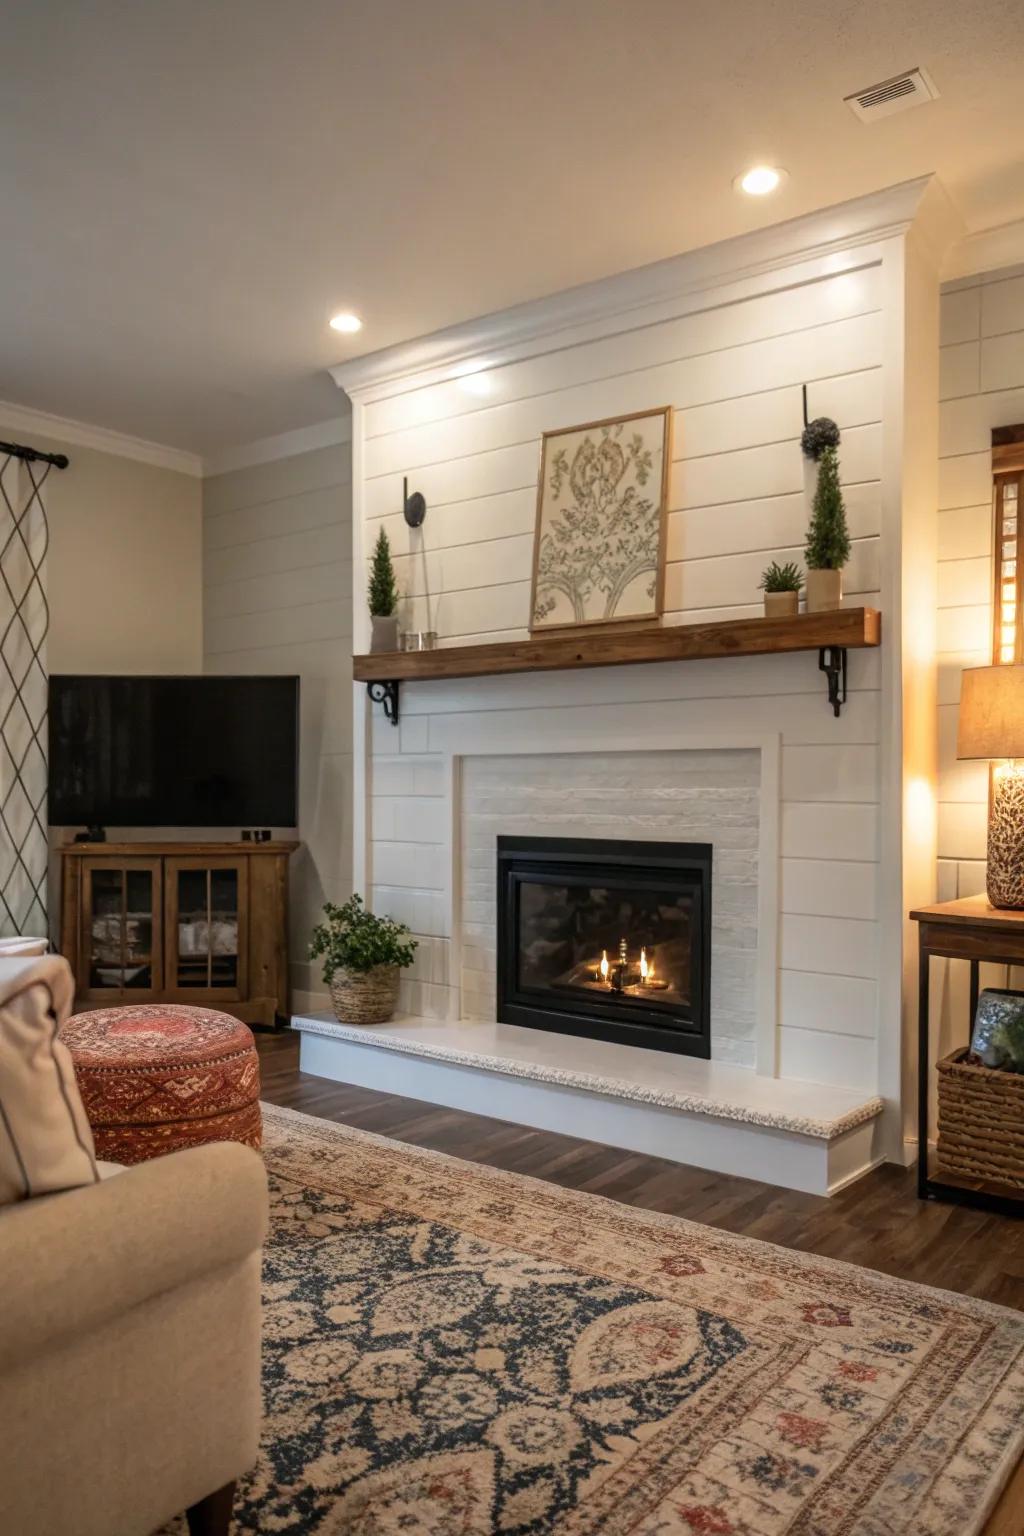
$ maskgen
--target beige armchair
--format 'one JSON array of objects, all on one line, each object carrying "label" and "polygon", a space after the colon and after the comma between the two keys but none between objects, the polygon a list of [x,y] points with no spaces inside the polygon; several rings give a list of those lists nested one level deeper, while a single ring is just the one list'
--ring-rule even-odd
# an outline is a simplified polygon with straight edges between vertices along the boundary
[{"label": "beige armchair", "polygon": [[259,1155],[232,1143],[184,1151],[121,1171],[81,1188],[0,1207],[0,1527],[15,1536],[147,1536],[186,1508],[193,1536],[218,1536],[229,1529],[234,1480],[255,1462],[260,1418],[260,1253],[268,1213],[265,1176]]}]

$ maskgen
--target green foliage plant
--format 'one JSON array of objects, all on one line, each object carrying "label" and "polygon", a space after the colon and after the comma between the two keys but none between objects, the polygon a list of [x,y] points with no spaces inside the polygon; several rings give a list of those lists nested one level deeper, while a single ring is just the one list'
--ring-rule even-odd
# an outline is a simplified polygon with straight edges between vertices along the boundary
[{"label": "green foliage plant", "polygon": [[803,585],[803,577],[795,562],[787,562],[781,565],[775,560],[763,572],[760,585],[766,593],[799,592]]},{"label": "green foliage plant", "polygon": [[378,917],[366,908],[360,896],[356,893],[342,906],[327,902],[323,908],[324,920],[314,928],[309,953],[311,959],[324,958],[323,979],[328,986],[337,970],[365,973],[379,966],[407,967],[412,962],[417,945],[407,926],[386,917]]},{"label": "green foliage plant", "polygon": [[371,617],[390,617],[396,612],[398,601],[398,593],[387,532],[381,527],[374,549],[368,588],[368,603]]},{"label": "green foliage plant", "polygon": [[806,564],[811,569],[840,569],[847,563],[850,553],[850,542],[839,478],[839,463],[834,447],[826,447],[821,455],[805,550]]}]

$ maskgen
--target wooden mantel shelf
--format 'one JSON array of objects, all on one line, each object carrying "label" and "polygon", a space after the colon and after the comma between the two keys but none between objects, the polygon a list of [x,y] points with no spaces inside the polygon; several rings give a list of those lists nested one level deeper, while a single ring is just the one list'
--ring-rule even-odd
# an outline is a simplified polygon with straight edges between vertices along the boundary
[{"label": "wooden mantel shelf", "polygon": [[692,625],[672,625],[623,633],[552,635],[527,640],[451,647],[427,651],[366,654],[353,657],[353,678],[358,681],[420,681],[592,667],[819,650],[826,647],[861,648],[879,645],[880,613],[872,608],[850,608],[784,618],[753,618]]},{"label": "wooden mantel shelf", "polygon": [[388,718],[398,723],[398,686],[401,682],[452,679],[607,666],[816,651],[828,682],[828,698],[837,716],[845,696],[846,650],[878,646],[880,639],[880,613],[873,608],[848,608],[784,618],[749,618],[705,624],[677,625],[619,633],[550,635],[527,640],[451,647],[430,651],[363,654],[353,657],[353,679],[367,683],[371,698],[383,704]]}]

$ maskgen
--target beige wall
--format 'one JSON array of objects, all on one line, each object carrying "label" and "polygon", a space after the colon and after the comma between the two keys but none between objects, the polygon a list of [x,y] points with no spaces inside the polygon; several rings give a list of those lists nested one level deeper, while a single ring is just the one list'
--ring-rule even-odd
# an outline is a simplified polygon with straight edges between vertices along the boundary
[{"label": "beige wall", "polygon": [[319,971],[305,959],[310,931],[325,900],[344,900],[352,889],[352,781],[351,680],[352,630],[351,459],[348,442],[213,476],[204,481],[205,670],[222,674],[298,674],[301,680],[299,850],[291,861],[290,939],[293,1006],[298,1009],[327,1006]]},{"label": "beige wall", "polygon": [[[49,524],[48,587],[51,615],[48,650],[49,672],[116,673],[200,672],[202,665],[202,597],[201,483],[196,477],[91,449],[42,438],[32,432],[27,440],[42,451],[67,453],[71,463],[65,471],[52,470],[45,485]],[[0,434],[19,442],[26,440],[24,432],[6,428],[0,411]]]},{"label": "beige wall", "polygon": [[[52,453],[66,453],[71,463],[65,470],[51,469],[44,486],[50,538],[46,565],[50,621],[46,654],[49,673],[196,673],[202,670],[202,532],[201,481],[195,476],[50,438],[5,422],[0,408],[0,437]],[[57,939],[60,873],[57,858],[51,858],[48,901],[51,935]]]}]

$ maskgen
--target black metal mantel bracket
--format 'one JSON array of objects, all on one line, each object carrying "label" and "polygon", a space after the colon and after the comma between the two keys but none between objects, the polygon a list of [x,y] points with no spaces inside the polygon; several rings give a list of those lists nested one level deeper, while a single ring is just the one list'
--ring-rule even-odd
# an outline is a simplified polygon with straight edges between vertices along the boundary
[{"label": "black metal mantel bracket", "polygon": [[819,650],[819,669],[826,674],[828,703],[832,706],[835,717],[839,718],[842,706],[847,700],[847,648],[840,646],[826,646]]},{"label": "black metal mantel bracket", "polygon": [[371,681],[367,683],[367,692],[371,701],[382,704],[385,716],[394,727],[399,725],[399,684],[397,680],[388,681]]}]

